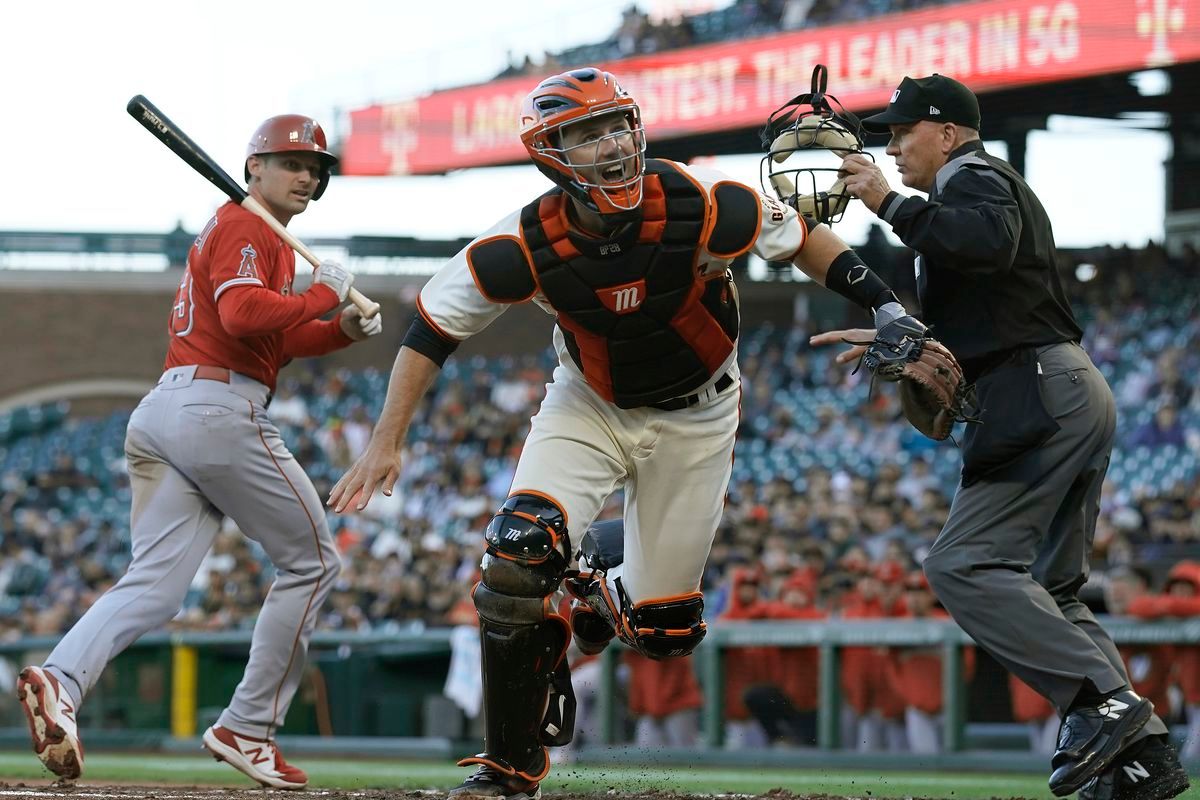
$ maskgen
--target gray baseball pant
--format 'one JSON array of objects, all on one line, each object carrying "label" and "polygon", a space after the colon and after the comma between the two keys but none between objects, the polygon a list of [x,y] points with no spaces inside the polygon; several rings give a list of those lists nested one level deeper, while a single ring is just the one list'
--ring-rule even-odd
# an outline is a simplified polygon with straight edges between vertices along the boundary
[{"label": "gray baseball pant", "polygon": [[271,738],[284,717],[301,679],[318,610],[332,588],[341,563],[324,516],[324,508],[314,486],[288,450],[267,414],[268,388],[234,372],[229,383],[194,378],[195,366],[169,369],[132,414],[125,442],[133,497],[131,517],[132,561],[126,575],[89,609],[52,652],[45,665],[62,682],[77,704],[88,694],[111,659],[144,634],[163,626],[178,613],[192,580],[218,532],[223,515],[231,517],[243,533],[260,544],[278,571],[254,627],[249,659],[243,678],[217,723],[249,737]]}]

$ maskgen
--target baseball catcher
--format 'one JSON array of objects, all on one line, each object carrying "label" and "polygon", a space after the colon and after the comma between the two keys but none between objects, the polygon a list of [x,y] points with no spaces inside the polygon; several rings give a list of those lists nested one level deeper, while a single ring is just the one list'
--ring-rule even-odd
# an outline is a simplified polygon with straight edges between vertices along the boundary
[{"label": "baseball catcher", "polygon": [[[486,546],[473,598],[480,620],[485,738],[483,751],[459,762],[476,770],[448,795],[455,800],[536,800],[551,768],[548,748],[571,741],[574,703],[564,654],[572,636],[582,652],[599,653],[615,639],[652,660],[689,655],[707,633],[701,582],[730,477],[740,396],[738,297],[730,264],[749,251],[766,261],[791,262],[815,281],[871,312],[879,329],[907,314],[890,289],[829,227],[797,214],[793,206],[707,169],[647,157],[640,107],[609,72],[580,67],[542,80],[523,101],[519,133],[531,160],[554,186],[506,216],[451,259],[421,290],[418,314],[397,358],[384,407],[367,450],[333,489],[329,502],[339,513],[354,502],[363,509],[378,486],[391,493],[400,475],[404,442],[420,399],[458,343],[480,333],[509,306],[532,302],[556,317],[554,340],[559,362],[518,461],[510,495],[485,532]],[[610,493],[625,488],[623,519],[595,522]],[[565,580],[575,600],[567,620],[553,599]],[[812,124],[823,141],[827,135],[820,120]],[[579,570],[570,569],[579,545]]]}]

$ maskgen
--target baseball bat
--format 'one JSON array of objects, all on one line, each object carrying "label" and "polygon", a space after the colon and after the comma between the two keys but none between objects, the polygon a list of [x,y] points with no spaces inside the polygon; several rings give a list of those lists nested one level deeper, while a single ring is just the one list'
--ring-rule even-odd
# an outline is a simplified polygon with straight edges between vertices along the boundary
[{"label": "baseball bat", "polygon": [[[145,97],[138,94],[127,103],[127,112],[144,127],[197,172],[212,183],[234,202],[263,219],[278,236],[315,268],[321,261],[260,203],[250,195],[186,134]],[[364,318],[372,318],[379,312],[380,306],[353,287],[349,290],[348,298],[360,311]]]}]

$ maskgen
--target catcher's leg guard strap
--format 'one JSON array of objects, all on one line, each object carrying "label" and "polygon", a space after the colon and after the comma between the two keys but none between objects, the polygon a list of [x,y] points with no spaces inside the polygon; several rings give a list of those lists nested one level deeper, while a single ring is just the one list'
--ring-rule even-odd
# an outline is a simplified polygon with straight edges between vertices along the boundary
[{"label": "catcher's leg guard strap", "polygon": [[619,578],[614,581],[616,592],[611,591],[603,575],[596,575],[582,587],[572,588],[572,592],[584,599],[595,613],[613,628],[622,642],[646,656],[655,660],[689,655],[706,635],[706,624],[703,620],[703,596],[699,591],[673,597],[655,598],[633,604],[629,599]]},{"label": "catcher's leg guard strap", "polygon": [[570,616],[570,622],[577,646],[584,655],[594,655],[603,651],[616,634],[613,625],[614,613],[601,615],[594,610],[588,596],[596,581],[603,580],[603,572],[620,566],[623,562],[624,524],[622,519],[595,522],[580,539],[579,561],[582,572],[569,575],[565,585],[567,590],[577,598],[573,603]]}]

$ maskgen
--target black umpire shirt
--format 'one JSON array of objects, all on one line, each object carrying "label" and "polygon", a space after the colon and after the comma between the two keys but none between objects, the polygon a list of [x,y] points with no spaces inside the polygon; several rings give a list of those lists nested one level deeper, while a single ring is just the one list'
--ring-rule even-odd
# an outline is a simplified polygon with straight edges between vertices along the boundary
[{"label": "black umpire shirt", "polygon": [[928,200],[890,192],[878,212],[904,243],[918,253],[915,268],[923,321],[934,329],[930,332],[956,355],[970,382],[1022,347],[1081,340],[1081,331],[1070,308],[1058,270],[1057,254],[1050,220],[1035,194],[1012,165],[987,153],[978,139],[958,147],[937,174]]}]

